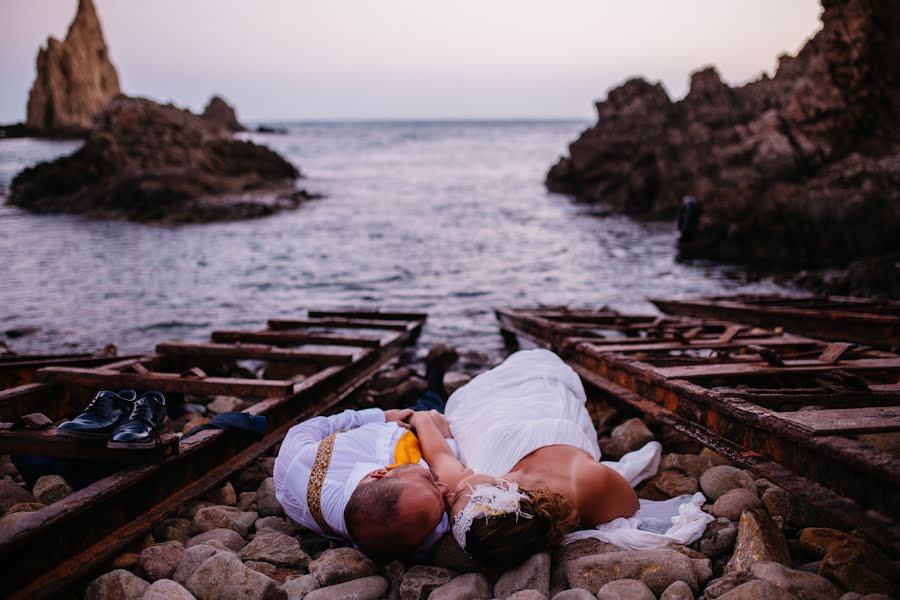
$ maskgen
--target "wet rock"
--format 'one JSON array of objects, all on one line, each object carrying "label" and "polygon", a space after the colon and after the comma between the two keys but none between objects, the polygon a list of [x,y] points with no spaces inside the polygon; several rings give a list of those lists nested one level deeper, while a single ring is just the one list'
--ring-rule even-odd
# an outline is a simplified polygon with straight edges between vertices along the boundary
[{"label": "wet rock", "polygon": [[376,575],[376,568],[374,563],[359,551],[352,548],[335,548],[324,552],[318,559],[309,562],[308,567],[310,574],[315,575],[322,587],[327,587],[355,579]]},{"label": "wet rock", "polygon": [[46,47],[40,49],[37,58],[37,74],[30,90],[27,109],[26,127],[32,134],[69,136],[82,134],[92,128],[94,116],[105,108],[120,92],[119,82],[116,70],[110,60],[98,15],[91,0],[81,0],[75,17],[63,42],[49,36]]},{"label": "wet rock", "polygon": [[779,517],[783,518],[785,523],[795,527],[801,527],[805,524],[806,518],[806,513],[804,504],[798,499],[783,489],[776,486],[770,486],[762,495],[762,503],[770,514],[774,517]]},{"label": "wet rock", "polygon": [[789,565],[791,560],[786,540],[783,533],[775,524],[771,517],[762,509],[748,509],[741,515],[738,527],[738,534],[734,554],[726,567],[727,571],[749,571],[754,563],[765,561]]},{"label": "wet rock", "polygon": [[694,595],[689,586],[684,581],[676,581],[667,588],[660,597],[659,600],[694,600]]},{"label": "wet rock", "polygon": [[183,587],[174,581],[167,579],[161,579],[151,584],[140,600],[196,600],[196,597]]},{"label": "wet rock", "polygon": [[169,518],[158,524],[153,530],[153,535],[154,539],[161,542],[170,541],[177,541],[185,544],[189,538],[187,534],[190,527],[190,520],[181,518]]},{"label": "wet rock", "polygon": [[712,457],[694,454],[681,454],[673,453],[665,455],[661,460],[660,465],[660,471],[677,471],[693,478],[698,479],[708,470],[718,464]]},{"label": "wet rock", "polygon": [[832,546],[822,560],[819,574],[835,582],[845,589],[865,594],[881,593],[893,596],[897,590],[892,582],[897,576],[897,569],[893,562],[877,548],[868,542],[860,534],[853,534],[843,541]]},{"label": "wet rock", "polygon": [[193,520],[197,513],[203,508],[215,506],[213,503],[205,500],[196,500],[186,505],[178,514],[178,517],[190,520]]},{"label": "wet rock", "polygon": [[550,577],[550,568],[551,564],[550,557],[547,553],[539,553],[534,555],[520,565],[503,573],[498,580],[493,589],[494,597],[503,599],[521,590],[532,589],[540,592],[549,597]]},{"label": "wet rock", "polygon": [[659,550],[610,552],[603,554],[583,557],[566,562],[566,573],[571,586],[588,589],[598,589],[607,583],[620,579],[636,579],[643,582],[656,594],[660,594],[676,580],[684,580],[694,592],[700,590],[700,585],[712,576],[711,561],[692,559],[672,549]]},{"label": "wet rock", "polygon": [[237,120],[235,109],[230,105],[220,96],[214,95],[207,104],[202,114],[203,118],[215,126],[227,131],[236,132],[246,131],[246,128]]},{"label": "wet rock", "polygon": [[287,535],[294,535],[296,530],[292,524],[288,522],[283,518],[273,516],[257,519],[254,528],[257,532],[260,532],[267,529],[281,532]]},{"label": "wet rock", "polygon": [[481,571],[481,567],[461,549],[452,536],[447,534],[436,545],[432,563],[436,566],[444,568],[460,573],[469,573]]},{"label": "wet rock", "polygon": [[247,512],[241,511],[234,507],[224,506],[209,506],[198,511],[191,524],[189,531],[191,536],[219,528],[226,528],[234,530],[242,537],[246,536],[258,517],[257,512]]},{"label": "wet rock", "polygon": [[291,579],[282,584],[281,589],[287,593],[287,600],[302,600],[306,595],[320,587],[319,583],[315,576],[307,574],[294,579]]},{"label": "wet rock", "polygon": [[587,590],[580,588],[571,589],[563,591],[553,596],[552,600],[596,600],[596,596]]},{"label": "wet rock", "polygon": [[6,513],[8,515],[23,512],[35,512],[47,507],[45,504],[38,502],[26,502],[22,503],[18,503],[10,507]]},{"label": "wet rock", "polygon": [[232,553],[228,551],[215,548],[204,544],[186,548],[182,557],[171,578],[181,585],[185,585],[190,577],[207,559],[217,554],[225,554]]},{"label": "wet rock", "polygon": [[653,435],[640,418],[633,418],[626,421],[613,429],[610,437],[612,445],[612,452],[617,458],[627,453],[638,449],[654,439]]},{"label": "wet rock", "polygon": [[213,127],[199,116],[171,105],[163,105],[146,99],[118,96],[97,117],[96,123],[81,147],[72,154],[27,168],[16,175],[10,187],[8,202],[38,213],[76,213],[96,217],[160,223],[202,222],[257,217],[296,207],[310,195],[293,188],[299,173],[293,165],[270,149],[247,141],[233,139],[233,135]]},{"label": "wet rock", "polygon": [[762,503],[758,497],[750,490],[743,488],[737,488],[724,493],[715,501],[710,512],[713,516],[733,520],[737,520],[745,509],[762,507]]},{"label": "wet rock", "polygon": [[726,518],[719,518],[714,521],[709,523],[701,538],[690,546],[709,558],[716,558],[730,552],[734,546],[737,538],[738,526],[730,520]]},{"label": "wet rock", "polygon": [[254,539],[239,552],[239,557],[243,560],[249,560],[267,562],[279,567],[294,567],[305,569],[310,562],[310,558],[301,548],[299,543],[295,538],[276,531],[264,531],[257,534]]},{"label": "wet rock", "polygon": [[416,565],[407,571],[400,586],[400,600],[426,600],[431,593],[438,588],[450,582],[457,575],[451,571],[438,567]]},{"label": "wet rock", "polygon": [[37,479],[32,492],[39,502],[50,505],[74,493],[73,488],[61,477],[57,475],[46,475]]},{"label": "wet rock", "polygon": [[708,500],[714,501],[727,492],[733,489],[742,488],[749,490],[755,495],[756,493],[756,485],[754,480],[749,472],[730,466],[716,466],[707,470],[700,478],[700,485],[704,494]]},{"label": "wet rock", "polygon": [[208,544],[213,541],[220,543],[222,546],[237,553],[242,550],[246,544],[243,538],[235,531],[231,529],[221,528],[217,528],[205,532],[192,537],[186,542],[185,547],[190,548],[197,545],[204,544]]},{"label": "wet rock", "polygon": [[149,581],[153,582],[162,579],[168,579],[172,577],[185,552],[185,548],[180,542],[172,541],[153,545],[141,551],[138,559],[138,563]]},{"label": "wet rock", "polygon": [[258,459],[252,462],[245,468],[240,471],[232,478],[232,482],[236,490],[241,492],[246,491],[251,491],[255,492],[266,478],[273,476],[275,458],[266,456]]},{"label": "wet rock", "polygon": [[802,550],[819,559],[823,558],[829,551],[833,547],[848,539],[849,535],[841,531],[828,528],[811,527],[800,530],[798,537],[798,541]]},{"label": "wet rock", "polygon": [[270,477],[263,480],[258,489],[256,498],[257,510],[261,516],[284,516],[284,512],[283,508],[277,500],[275,494],[274,478]]},{"label": "wet rock", "polygon": [[54,423],[47,416],[41,413],[31,413],[18,418],[14,423],[12,429],[42,430],[50,427]]},{"label": "wet rock", "polygon": [[798,600],[796,596],[785,590],[765,581],[753,580],[738,586],[728,592],[718,596],[719,600]]},{"label": "wet rock", "polygon": [[256,502],[256,491],[252,492],[243,492],[239,494],[238,500],[236,505],[239,510],[246,511],[256,511],[257,507]]},{"label": "wet rock", "polygon": [[266,562],[248,560],[244,562],[244,566],[254,570],[270,578],[280,585],[291,579],[299,577],[303,575],[303,570],[296,568],[292,568],[278,567],[270,563]]},{"label": "wet rock", "polygon": [[281,600],[287,596],[271,578],[244,566],[235,554],[221,553],[213,556],[204,561],[190,577],[185,586],[189,591],[201,600],[239,600]]},{"label": "wet rock", "polygon": [[219,487],[212,490],[203,497],[214,504],[219,505],[235,506],[237,502],[237,498],[234,488],[230,482],[227,482]]},{"label": "wet rock", "polygon": [[721,577],[713,580],[709,582],[703,591],[704,598],[712,599],[716,599],[740,585],[753,579],[752,574],[748,571],[742,571],[738,572],[732,572],[726,573]]},{"label": "wet rock", "polygon": [[468,573],[455,578],[448,583],[437,588],[426,598],[429,600],[488,600],[492,598],[491,589],[487,581],[483,575],[475,573]]},{"label": "wet rock", "polygon": [[0,479],[0,513],[5,513],[14,505],[22,503],[33,503],[38,502],[34,496],[21,486],[8,479]]},{"label": "wet rock", "polygon": [[535,590],[522,590],[508,597],[507,600],[547,600],[547,596]]},{"label": "wet rock", "polygon": [[777,563],[769,562],[757,562],[751,568],[751,572],[757,579],[769,582],[795,595],[801,600],[836,600],[843,594],[840,590],[824,577],[814,574],[789,568]]},{"label": "wet rock", "polygon": [[632,579],[621,579],[603,585],[598,592],[597,596],[598,600],[656,600],[655,596],[645,584],[640,581]]},{"label": "wet rock", "polygon": [[663,500],[682,495],[696,493],[699,489],[698,481],[694,478],[675,471],[661,471],[642,485],[638,496],[643,499],[654,500]]},{"label": "wet rock", "polygon": [[139,600],[150,586],[148,582],[123,569],[118,569],[100,576],[92,582],[85,593],[84,600]]},{"label": "wet rock", "polygon": [[314,590],[304,597],[305,600],[380,600],[388,590],[388,583],[385,578],[378,576],[369,576],[339,584]]}]

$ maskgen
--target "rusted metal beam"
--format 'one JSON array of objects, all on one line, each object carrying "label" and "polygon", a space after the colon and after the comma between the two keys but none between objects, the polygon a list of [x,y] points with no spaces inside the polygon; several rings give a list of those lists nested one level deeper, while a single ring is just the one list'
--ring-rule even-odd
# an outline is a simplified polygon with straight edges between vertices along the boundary
[{"label": "rusted metal beam", "polygon": [[818,410],[795,412],[782,412],[777,414],[779,418],[787,420],[804,428],[812,435],[832,435],[838,433],[869,433],[895,431],[900,430],[900,406],[888,406],[884,407],[872,407]]},{"label": "rusted metal beam", "polygon": [[335,334],[317,333],[297,333],[290,331],[261,331],[255,332],[222,330],[212,332],[212,338],[214,342],[227,342],[232,343],[236,342],[266,344],[281,346],[296,346],[312,344],[321,345],[346,346],[376,348],[381,345],[381,338],[361,337],[355,337]]},{"label": "rusted metal beam", "polygon": [[353,354],[343,354],[301,351],[280,348],[276,346],[261,344],[226,344],[204,343],[174,342],[164,342],[157,345],[156,352],[171,358],[186,359],[244,359],[270,361],[301,362],[308,362],[318,365],[336,365],[349,364],[353,358]]},{"label": "rusted metal beam", "polygon": [[170,434],[161,435],[161,443],[156,448],[127,450],[121,449],[110,449],[106,447],[106,440],[80,440],[60,435],[55,428],[37,431],[0,429],[0,454],[22,454],[69,459],[74,458],[121,464],[137,464],[158,463],[178,453],[178,437]]},{"label": "rusted metal beam", "polygon": [[267,324],[271,330],[288,330],[315,327],[355,329],[382,329],[403,331],[407,329],[408,321],[398,320],[376,319],[357,319],[334,317],[327,318],[291,319],[270,319]]},{"label": "rusted metal beam", "polygon": [[41,380],[55,383],[93,387],[100,389],[121,389],[156,390],[167,393],[202,395],[229,395],[256,398],[268,398],[290,394],[293,389],[293,382],[289,381],[212,377],[200,378],[184,377],[180,374],[152,372],[144,373],[131,373],[118,371],[83,369],[64,367],[49,367],[40,370],[37,375]]}]

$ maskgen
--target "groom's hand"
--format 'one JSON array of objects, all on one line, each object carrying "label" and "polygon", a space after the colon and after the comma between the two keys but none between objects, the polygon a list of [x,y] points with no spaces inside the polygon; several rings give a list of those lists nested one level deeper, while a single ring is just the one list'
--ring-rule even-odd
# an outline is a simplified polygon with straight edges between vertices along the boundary
[{"label": "groom's hand", "polygon": [[393,422],[400,426],[409,430],[410,426],[407,421],[414,412],[412,409],[389,409],[391,410],[384,410],[385,422]]},{"label": "groom's hand", "polygon": [[435,410],[429,410],[428,413],[437,427],[445,438],[451,438],[453,437],[448,424],[444,415],[439,412]]}]

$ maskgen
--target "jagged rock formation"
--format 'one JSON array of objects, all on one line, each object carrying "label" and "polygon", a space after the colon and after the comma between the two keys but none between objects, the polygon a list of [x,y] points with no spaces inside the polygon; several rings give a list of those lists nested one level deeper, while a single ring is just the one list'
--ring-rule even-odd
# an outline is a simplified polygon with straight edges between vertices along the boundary
[{"label": "jagged rock formation", "polygon": [[204,110],[202,117],[214,125],[222,128],[228,131],[235,132],[246,131],[246,128],[238,121],[235,109],[230,105],[220,96],[214,95],[209,101]]},{"label": "jagged rock formation", "polygon": [[64,42],[49,36],[46,48],[40,48],[37,59],[37,75],[30,92],[27,109],[26,127],[32,133],[43,135],[82,135],[92,128],[94,116],[105,108],[120,92],[118,75],[109,57],[100,22],[92,0],[80,0],[76,17],[70,26]]},{"label": "jagged rock formation", "polygon": [[234,140],[232,135],[191,112],[143,99],[120,96],[97,118],[97,124],[80,149],[71,155],[24,170],[13,179],[9,202],[37,212],[63,212],[147,222],[196,222],[254,217],[296,207],[308,194],[294,190],[293,181],[300,176],[296,168],[272,150],[249,142]]},{"label": "jagged rock formation", "polygon": [[782,56],[776,74],[733,89],[723,83],[713,67],[693,74],[688,96],[673,104],[661,86],[636,78],[609,92],[607,99],[597,104],[598,123],[570,145],[570,156],[561,159],[547,174],[547,188],[593,201],[603,201],[627,213],[665,219],[676,214],[682,195],[696,195],[704,209],[695,236],[679,245],[682,254],[748,262],[811,265],[842,263],[852,258],[900,251],[900,59],[900,4],[889,0],[823,0],[822,28],[795,57]]}]

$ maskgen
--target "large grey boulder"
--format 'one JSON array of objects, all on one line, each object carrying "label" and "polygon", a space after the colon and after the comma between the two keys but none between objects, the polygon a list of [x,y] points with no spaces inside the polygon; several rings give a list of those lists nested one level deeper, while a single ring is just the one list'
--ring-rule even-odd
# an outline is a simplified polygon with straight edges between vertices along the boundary
[{"label": "large grey boulder", "polygon": [[311,592],[320,588],[318,581],[315,576],[308,574],[287,581],[280,586],[287,593],[287,600],[301,600]]},{"label": "large grey boulder", "polygon": [[229,551],[218,549],[208,545],[200,544],[186,549],[182,557],[171,578],[176,582],[184,586],[190,577],[206,560],[215,555],[221,553],[229,553]]},{"label": "large grey boulder", "polygon": [[50,505],[74,493],[73,489],[60,475],[46,475],[37,479],[33,488],[32,492],[38,501],[46,505]]},{"label": "large grey boulder", "polygon": [[100,576],[92,582],[85,593],[84,600],[139,600],[150,586],[148,582],[123,569],[117,569]]},{"label": "large grey boulder", "polygon": [[551,561],[548,553],[537,553],[518,566],[502,574],[493,588],[494,597],[504,599],[516,592],[527,589],[533,589],[549,597],[550,581],[550,573]]},{"label": "large grey boulder", "polygon": [[789,568],[781,564],[772,562],[757,562],[751,566],[751,572],[757,579],[766,581],[790,592],[802,600],[837,600],[843,593],[827,579],[819,575]]},{"label": "large grey boulder", "polygon": [[438,567],[417,565],[407,571],[400,586],[400,600],[426,600],[433,591],[449,582],[457,576],[454,572]]},{"label": "large grey boulder", "polygon": [[597,596],[598,600],[656,600],[656,598],[649,588],[643,582],[632,579],[621,579],[605,584],[598,592]]},{"label": "large grey boulder", "polygon": [[196,600],[195,596],[182,586],[175,582],[169,579],[161,579],[151,584],[140,600]]},{"label": "large grey boulder", "polygon": [[483,575],[475,573],[468,573],[455,578],[448,583],[435,589],[428,597],[428,600],[488,600],[492,598],[491,589],[489,584]]},{"label": "large grey boulder", "polygon": [[280,517],[284,516],[284,512],[283,508],[277,500],[275,494],[274,478],[270,477],[263,480],[258,489],[256,497],[257,509],[261,517],[276,516]]},{"label": "large grey boulder", "polygon": [[738,527],[738,534],[734,553],[726,567],[726,571],[749,571],[754,563],[764,561],[769,561],[787,565],[791,563],[790,555],[785,536],[765,510],[761,509],[747,509],[741,515]]},{"label": "large grey boulder", "polygon": [[759,580],[753,580],[738,586],[718,597],[718,600],[799,600],[796,596],[785,590],[768,582]]},{"label": "large grey boulder", "polygon": [[672,549],[658,549],[660,550],[611,552],[603,554],[584,557],[569,561],[566,565],[566,574],[571,586],[591,590],[598,590],[607,583],[621,579],[637,579],[649,587],[654,594],[660,594],[675,581],[684,580],[695,593],[699,591],[701,584],[712,577],[712,569],[709,559],[693,559]]},{"label": "large grey boulder", "polygon": [[663,593],[658,600],[694,600],[694,595],[689,586],[684,581],[676,581],[671,584]]},{"label": "large grey boulder", "polygon": [[297,567],[305,569],[310,562],[310,558],[301,548],[296,538],[271,530],[265,530],[256,535],[254,539],[240,551],[239,556],[243,561],[263,561],[279,567]]},{"label": "large grey boulder", "polygon": [[158,580],[171,578],[185,553],[185,548],[180,542],[171,541],[150,546],[141,551],[138,560],[139,565],[150,582],[154,582]]},{"label": "large grey boulder", "polygon": [[749,472],[731,466],[721,465],[706,470],[700,478],[700,487],[708,500],[714,501],[727,492],[737,488],[743,488],[749,490],[755,495],[757,491],[755,480]]},{"label": "large grey boulder", "polygon": [[284,600],[287,594],[278,587],[274,580],[252,569],[246,568],[235,554],[219,553],[204,561],[188,580],[185,587],[200,600]]},{"label": "large grey boulder", "polygon": [[238,552],[247,544],[241,535],[232,529],[224,528],[216,528],[194,536],[187,540],[185,547],[189,548],[201,544],[207,544],[212,541],[216,541],[223,546],[236,552]]},{"label": "large grey boulder", "polygon": [[378,600],[385,595],[389,587],[387,580],[380,576],[370,576],[315,590],[304,596],[304,600]]},{"label": "large grey boulder", "polygon": [[690,546],[697,550],[709,558],[715,558],[731,552],[734,547],[737,537],[738,528],[737,524],[726,518],[719,518],[709,524],[700,539]]},{"label": "large grey boulder", "polygon": [[258,517],[258,513],[241,511],[234,507],[217,505],[201,508],[197,513],[192,522],[189,532],[192,536],[215,529],[222,528],[232,529],[245,538]]},{"label": "large grey boulder", "polygon": [[738,520],[743,511],[749,508],[758,508],[762,507],[762,503],[755,493],[745,488],[736,488],[722,494],[714,503],[710,511],[713,516],[721,518],[726,518],[730,520]]},{"label": "large grey boulder", "polygon": [[374,562],[357,550],[350,548],[335,548],[324,552],[320,557],[308,563],[309,572],[316,577],[322,587],[327,587],[355,579],[376,575],[376,568]]}]

